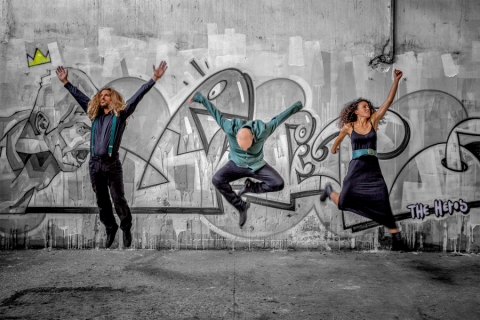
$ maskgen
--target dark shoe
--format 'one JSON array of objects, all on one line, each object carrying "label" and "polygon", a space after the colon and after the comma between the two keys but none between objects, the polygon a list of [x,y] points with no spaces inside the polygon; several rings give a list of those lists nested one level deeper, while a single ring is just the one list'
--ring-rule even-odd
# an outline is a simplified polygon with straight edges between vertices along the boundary
[{"label": "dark shoe", "polygon": [[329,198],[331,193],[333,190],[330,184],[328,184],[330,183],[326,184],[324,191],[320,198],[320,201],[323,202],[327,199],[327,197]]},{"label": "dark shoe", "polygon": [[251,183],[253,183],[248,177],[245,181],[245,182],[241,189],[239,190],[238,195],[240,197],[244,194],[248,192],[249,192],[248,189],[249,188]]},{"label": "dark shoe", "polygon": [[246,222],[247,218],[247,212],[250,206],[250,203],[248,202],[247,201],[245,207],[243,211],[239,211],[239,225],[241,229]]},{"label": "dark shoe", "polygon": [[394,251],[405,251],[403,252],[410,251],[410,250],[402,238],[400,232],[393,234],[392,235],[392,246],[391,250]]},{"label": "dark shoe", "polygon": [[124,246],[128,248],[129,247],[131,246],[132,238],[132,236],[130,228],[123,231],[123,242]]},{"label": "dark shoe", "polygon": [[117,226],[108,231],[107,229],[107,237],[105,245],[106,248],[109,248],[113,243],[115,239],[116,234],[118,229],[118,226]]}]

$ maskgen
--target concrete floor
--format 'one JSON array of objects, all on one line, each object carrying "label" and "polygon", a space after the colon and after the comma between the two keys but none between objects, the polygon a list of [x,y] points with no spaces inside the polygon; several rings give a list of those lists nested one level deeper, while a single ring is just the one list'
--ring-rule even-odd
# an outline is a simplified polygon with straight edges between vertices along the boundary
[{"label": "concrete floor", "polygon": [[0,319],[480,319],[480,254],[398,253],[387,251],[365,252],[273,251],[160,251],[125,250],[31,250],[27,251],[0,251]]}]

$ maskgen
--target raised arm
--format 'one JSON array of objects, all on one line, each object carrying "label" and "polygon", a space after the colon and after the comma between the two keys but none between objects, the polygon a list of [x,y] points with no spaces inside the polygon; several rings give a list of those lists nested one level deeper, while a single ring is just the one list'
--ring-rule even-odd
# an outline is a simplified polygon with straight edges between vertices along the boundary
[{"label": "raised arm", "polygon": [[298,101],[281,113],[270,120],[269,122],[265,123],[266,128],[266,132],[267,132],[269,136],[276,128],[288,118],[299,111],[303,108],[303,104],[299,101]]},{"label": "raised arm", "polygon": [[162,61],[158,67],[153,66],[153,75],[151,79],[145,84],[141,86],[139,90],[128,100],[126,104],[125,113],[126,117],[129,117],[135,110],[137,106],[143,98],[148,91],[154,86],[155,82],[163,76],[166,71],[168,67],[165,61]]},{"label": "raised arm", "polygon": [[207,99],[197,92],[194,95],[189,101],[191,104],[191,102],[195,102],[203,104],[211,115],[222,129],[225,131],[230,125],[231,121],[225,118],[217,108]]},{"label": "raised arm", "polygon": [[331,153],[336,154],[339,150],[339,146],[345,137],[347,135],[351,134],[352,128],[349,124],[345,124],[341,130],[339,134],[335,140],[333,144],[331,149]]},{"label": "raised arm", "polygon": [[87,112],[88,106],[89,101],[90,103],[90,98],[89,98],[82,92],[76,87],[71,84],[68,80],[68,70],[64,69],[64,67],[62,66],[58,66],[56,72],[57,76],[59,80],[63,83],[65,88],[66,88],[79,104],[84,111]]},{"label": "raised arm", "polygon": [[394,69],[394,80],[386,101],[381,105],[377,112],[376,112],[372,115],[371,119],[375,128],[376,129],[377,129],[379,120],[383,117],[392,103],[395,97],[396,91],[397,93],[398,84],[403,74],[402,71]]}]

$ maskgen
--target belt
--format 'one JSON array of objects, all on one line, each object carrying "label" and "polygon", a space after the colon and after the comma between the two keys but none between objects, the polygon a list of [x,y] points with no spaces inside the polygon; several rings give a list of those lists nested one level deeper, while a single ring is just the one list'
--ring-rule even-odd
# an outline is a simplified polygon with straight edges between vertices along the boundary
[{"label": "belt", "polygon": [[357,150],[353,150],[352,157],[352,159],[356,159],[362,156],[368,155],[371,156],[377,156],[377,151],[372,149],[359,149]]}]

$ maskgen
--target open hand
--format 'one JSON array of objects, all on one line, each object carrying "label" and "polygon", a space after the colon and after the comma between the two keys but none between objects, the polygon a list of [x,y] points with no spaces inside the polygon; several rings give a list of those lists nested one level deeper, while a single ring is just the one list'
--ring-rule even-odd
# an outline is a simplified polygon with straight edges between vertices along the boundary
[{"label": "open hand", "polygon": [[156,69],[154,64],[153,66],[153,75],[152,79],[155,81],[156,81],[162,77],[168,68],[167,64],[165,61],[161,61],[160,65]]},{"label": "open hand", "polygon": [[63,66],[59,66],[58,68],[57,66],[56,72],[58,79],[64,84],[66,84],[68,81],[68,70],[65,70]]},{"label": "open hand", "polygon": [[395,69],[394,72],[394,79],[396,80],[400,80],[402,78],[403,74],[404,73],[400,70]]}]

